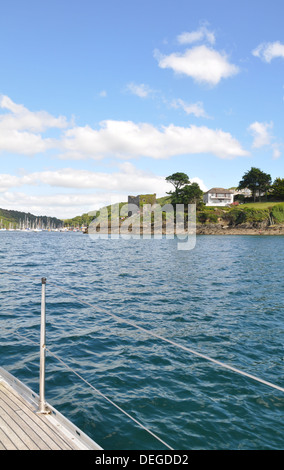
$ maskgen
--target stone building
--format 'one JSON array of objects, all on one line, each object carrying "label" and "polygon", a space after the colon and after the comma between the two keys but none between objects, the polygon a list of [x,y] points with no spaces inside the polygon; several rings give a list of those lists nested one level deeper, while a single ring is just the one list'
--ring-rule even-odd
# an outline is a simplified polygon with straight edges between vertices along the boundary
[{"label": "stone building", "polygon": [[152,205],[156,204],[156,193],[152,194],[149,194],[133,196],[129,195],[128,198],[128,205],[133,205],[137,208],[131,207],[128,213],[128,216],[134,215],[135,213],[139,213],[139,212],[144,204],[148,204]]}]

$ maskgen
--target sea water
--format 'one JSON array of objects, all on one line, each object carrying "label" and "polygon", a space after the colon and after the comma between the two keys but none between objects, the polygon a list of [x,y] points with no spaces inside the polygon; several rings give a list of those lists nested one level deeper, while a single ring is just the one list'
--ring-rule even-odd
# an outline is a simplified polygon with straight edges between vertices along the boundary
[{"label": "sea water", "polygon": [[[105,449],[118,450],[166,449],[164,445],[125,415],[120,408],[177,450],[284,449],[284,396],[282,392],[206,360],[150,335],[145,330],[277,385],[283,388],[283,330],[284,296],[283,290],[284,236],[197,236],[195,248],[191,250],[178,250],[177,239],[91,239],[87,234],[51,232],[29,233],[0,232],[0,270],[18,274],[0,273],[0,365],[38,393],[39,375],[39,349],[41,294],[41,278],[46,276],[46,341],[48,349],[46,360],[46,400]],[[69,367],[83,378],[85,382],[72,372]],[[142,330],[133,327],[130,323],[138,325]]]}]

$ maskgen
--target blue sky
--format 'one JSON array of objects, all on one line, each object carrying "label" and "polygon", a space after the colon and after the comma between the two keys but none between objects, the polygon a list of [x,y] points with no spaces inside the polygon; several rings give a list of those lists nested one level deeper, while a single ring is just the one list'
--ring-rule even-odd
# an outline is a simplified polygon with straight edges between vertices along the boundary
[{"label": "blue sky", "polygon": [[172,188],[164,178],[175,171],[185,172],[204,189],[236,186],[246,171],[255,166],[271,174],[272,179],[284,176],[283,155],[284,63],[283,0],[198,0],[105,0],[101,2],[94,0],[10,0],[0,1],[0,207],[62,218],[73,217],[113,202],[127,199],[127,195],[154,192],[160,197]]}]

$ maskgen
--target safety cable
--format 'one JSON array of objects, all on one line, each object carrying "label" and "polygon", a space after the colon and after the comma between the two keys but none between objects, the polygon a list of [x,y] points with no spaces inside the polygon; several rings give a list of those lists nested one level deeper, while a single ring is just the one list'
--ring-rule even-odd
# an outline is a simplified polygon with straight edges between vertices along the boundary
[{"label": "safety cable", "polygon": [[[220,366],[227,369],[247,377],[268,386],[284,392],[284,388],[250,374],[240,370],[223,362],[214,359],[204,354],[198,352],[186,346],[177,343],[173,341],[144,328],[128,320],[122,318],[98,306],[95,306],[88,302],[82,299],[77,295],[71,292],[52,282],[48,282],[49,285],[53,286],[70,295],[77,299],[81,303],[87,305],[93,309],[98,310],[111,317],[120,323],[124,323],[145,333],[151,336],[166,342],[176,347]],[[7,271],[0,271],[1,272],[21,277],[21,275]],[[23,275],[24,278],[29,276]]]},{"label": "safety cable", "polygon": [[[95,306],[88,302],[82,299],[76,294],[52,282],[48,282],[48,284],[75,298],[79,302],[92,308],[92,309],[99,310],[120,323],[124,323],[145,333],[160,340],[164,341],[178,348],[230,370],[252,379],[268,386],[284,392],[284,388],[250,374],[249,374],[229,365],[198,352],[155,333],[144,328],[130,321],[124,319],[98,306]],[[77,376],[98,394],[110,403],[130,419],[164,445],[169,449],[174,450],[169,445],[158,436],[133,417],[96,388],[79,374],[48,348],[45,349],[56,359],[60,362],[68,369]],[[39,279],[39,278],[11,272],[0,270],[1,273],[5,273],[14,276],[32,279],[34,281]],[[22,335],[16,330],[15,334],[22,338],[30,341],[35,344],[37,344],[29,338]]]},{"label": "safety cable", "polygon": [[[98,394],[106,400],[124,414],[131,420],[163,444],[170,450],[175,450],[157,435],[132,416],[104,394],[100,391],[73,369],[65,362],[58,356],[54,353],[47,347],[45,347],[46,351],[61,363],[69,370],[73,373],[78,377]],[[14,334],[25,340],[29,341],[35,345],[38,346],[36,342],[26,336],[22,335],[17,331],[15,331]]]},{"label": "safety cable", "polygon": [[148,330],[130,321],[123,319],[116,315],[111,313],[100,307],[96,307],[88,302],[83,300],[75,294],[53,283],[49,283],[49,284],[76,298],[80,302],[94,309],[98,308],[100,310],[107,315],[113,318],[117,321],[121,323],[125,323],[151,336],[166,342],[185,351],[214,363],[220,366],[228,369],[235,372],[269,386],[284,392],[284,388],[269,382],[250,374],[240,370],[234,367],[220,361],[214,359],[208,356],[191,349],[183,345],[177,343],[169,339],[157,334],[150,330]]}]

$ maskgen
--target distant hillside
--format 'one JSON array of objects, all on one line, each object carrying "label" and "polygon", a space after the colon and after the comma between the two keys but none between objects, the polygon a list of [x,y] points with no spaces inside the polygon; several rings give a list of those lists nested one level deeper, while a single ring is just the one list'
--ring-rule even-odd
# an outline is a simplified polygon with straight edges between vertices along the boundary
[{"label": "distant hillside", "polygon": [[30,213],[18,211],[4,209],[0,209],[0,228],[59,228],[63,226],[63,221],[54,217],[40,216],[36,216]]},{"label": "distant hillside", "polygon": [[[215,225],[216,227],[221,226],[240,228],[249,227],[264,227],[273,226],[279,224],[284,224],[284,202],[274,201],[266,202],[246,203],[237,205],[216,207],[210,206],[206,206],[202,203],[198,206],[196,213],[196,220],[197,226],[208,226]],[[96,210],[93,215],[85,214],[76,217],[72,219],[64,220],[64,226],[74,226],[85,225],[87,228],[95,216]],[[161,206],[171,203],[171,197],[165,196],[156,200]],[[108,217],[111,217],[111,206],[106,206],[98,211],[99,214],[105,207],[108,211]],[[121,202],[118,207],[120,208],[127,202]]]},{"label": "distant hillside", "polygon": [[[98,214],[101,210],[107,208],[109,215],[111,210],[111,205],[109,205],[101,208],[97,210],[92,211],[90,214],[86,213],[77,216],[73,218],[68,219],[64,219],[64,226],[67,227],[74,227],[85,226],[87,227]],[[163,205],[171,202],[171,198],[168,196],[163,196],[165,197],[157,198],[157,204]],[[127,204],[127,202],[120,202],[119,204],[119,208],[120,210],[123,205]]]}]

